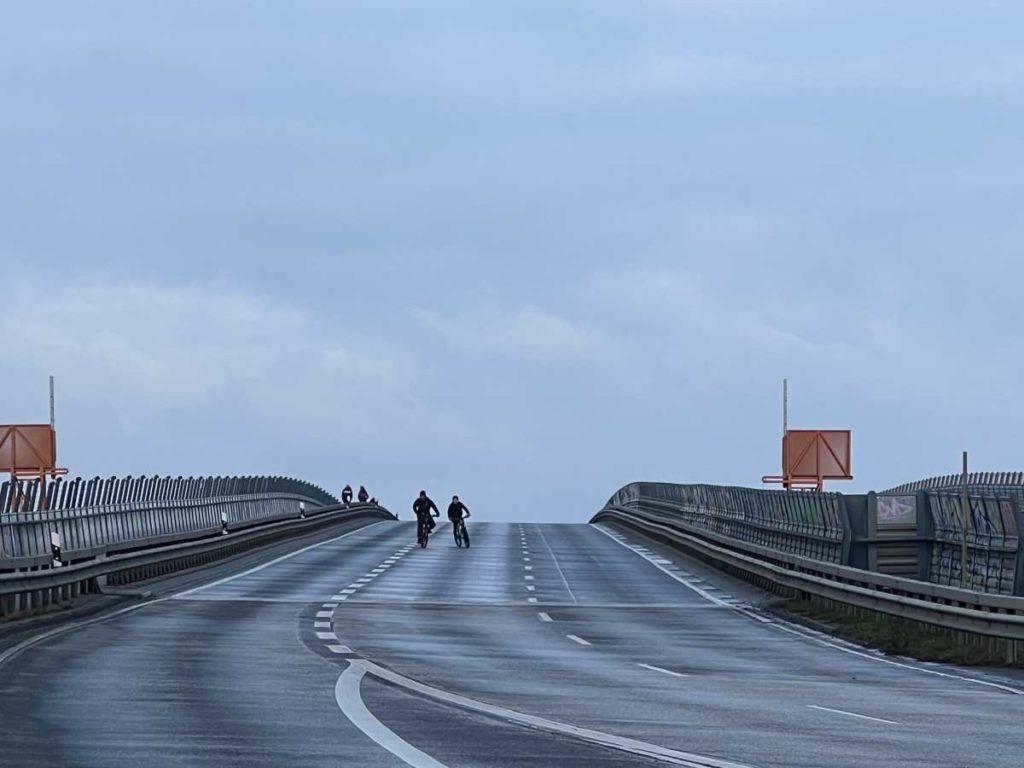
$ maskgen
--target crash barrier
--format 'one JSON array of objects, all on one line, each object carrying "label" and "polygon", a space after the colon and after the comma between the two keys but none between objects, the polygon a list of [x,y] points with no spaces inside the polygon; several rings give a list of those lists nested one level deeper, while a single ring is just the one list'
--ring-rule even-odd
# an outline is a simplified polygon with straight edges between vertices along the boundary
[{"label": "crash barrier", "polygon": [[279,493],[301,496],[320,506],[326,506],[339,503],[338,499],[323,489],[307,482],[290,478],[265,476],[184,478],[160,477],[129,477],[91,478],[75,478],[70,480],[60,477],[53,480],[24,480],[13,483],[7,481],[0,484],[0,512],[31,512],[89,508],[114,504],[173,500],[177,501],[248,495]]},{"label": "crash barrier", "polygon": [[73,560],[65,560],[63,565],[50,564],[0,573],[0,619],[43,610],[75,600],[82,595],[106,591],[111,587],[117,587],[203,565],[256,547],[342,525],[396,519],[391,513],[378,505],[367,504],[300,507],[293,499],[288,499],[289,517],[271,516],[248,520],[247,524],[222,532],[220,528],[205,531],[200,537],[156,539],[131,549],[110,550]]},{"label": "crash barrier", "polygon": [[624,486],[610,500],[607,506],[659,511],[674,515],[686,525],[722,534],[731,538],[827,562],[848,563],[851,532],[846,504],[842,495],[836,493],[792,492],[733,487],[640,482]]},{"label": "crash barrier", "polygon": [[721,570],[786,596],[808,600],[825,607],[867,614],[881,615],[926,626],[975,646],[983,645],[992,657],[1014,664],[1024,655],[1024,598],[978,592],[877,573],[814,559],[739,540],[705,528],[691,525],[675,514],[609,504],[594,516],[592,523],[615,524],[663,542],[701,559]]}]

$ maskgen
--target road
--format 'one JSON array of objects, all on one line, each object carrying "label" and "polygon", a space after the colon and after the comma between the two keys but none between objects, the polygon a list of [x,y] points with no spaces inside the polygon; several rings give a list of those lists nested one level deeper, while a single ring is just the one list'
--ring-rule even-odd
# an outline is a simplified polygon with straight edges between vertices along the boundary
[{"label": "road", "polygon": [[844,768],[871,766],[1020,766],[1024,760],[1024,696],[1012,685],[954,668],[890,660],[791,625],[744,602],[728,580],[635,536],[587,525],[474,524],[472,549],[455,549],[445,524],[426,551],[415,548],[412,522],[381,522],[304,548],[185,589],[39,642],[0,665],[0,766],[450,766],[628,766],[659,765]]}]

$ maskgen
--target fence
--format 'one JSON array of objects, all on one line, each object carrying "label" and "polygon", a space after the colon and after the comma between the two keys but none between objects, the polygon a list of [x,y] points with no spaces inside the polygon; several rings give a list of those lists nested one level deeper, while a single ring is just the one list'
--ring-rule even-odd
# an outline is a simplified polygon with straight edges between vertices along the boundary
[{"label": "fence", "polygon": [[687,525],[776,550],[826,562],[843,563],[849,561],[850,527],[844,496],[836,493],[796,492],[702,485],[681,485],[662,483],[633,483],[619,490],[609,501],[607,507],[642,510],[678,519]]},{"label": "fence", "polygon": [[304,497],[315,503],[326,506],[338,503],[338,499],[323,489],[310,483],[289,478],[260,476],[232,477],[178,478],[154,476],[150,477],[100,478],[67,480],[61,477],[51,481],[30,480],[14,483],[7,481],[0,484],[0,512],[36,512],[44,510],[65,510],[97,507],[106,505],[171,500],[188,500],[260,494],[282,493]]}]

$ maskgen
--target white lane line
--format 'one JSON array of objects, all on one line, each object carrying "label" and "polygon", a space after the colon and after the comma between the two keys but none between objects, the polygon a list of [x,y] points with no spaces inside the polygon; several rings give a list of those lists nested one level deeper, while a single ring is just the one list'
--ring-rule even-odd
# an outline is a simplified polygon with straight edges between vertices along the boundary
[{"label": "white lane line", "polygon": [[542,622],[553,622],[553,620],[548,613],[544,612],[539,612],[538,615]]},{"label": "white lane line", "polygon": [[689,677],[690,675],[673,671],[656,666],[644,663],[641,663],[637,666],[653,671],[676,677],[683,678]]},{"label": "white lane line", "polygon": [[335,689],[336,701],[341,711],[356,727],[377,744],[413,768],[446,768],[446,766],[402,739],[388,728],[369,711],[362,699],[360,685],[366,671],[363,665],[351,664],[338,679]]},{"label": "white lane line", "polygon": [[331,626],[330,622],[319,621],[313,623],[314,629],[329,629]]},{"label": "white lane line", "polygon": [[353,653],[352,649],[344,645],[338,644],[326,646],[328,650],[334,653],[339,654],[351,654]]},{"label": "white lane line", "polygon": [[376,526],[389,521],[383,520],[353,530],[334,538],[305,547],[274,559],[261,565],[254,567],[235,575],[223,578],[201,586],[178,593],[170,597],[177,599],[188,595],[233,581],[263,570],[278,563],[286,560],[313,549],[327,545],[357,533],[364,532]]},{"label": "white lane line", "polygon": [[546,547],[565,586],[574,603],[578,604],[578,600],[572,591],[564,574],[542,529],[539,525],[537,529],[541,536],[543,542]]},{"label": "white lane line", "polygon": [[336,641],[337,639],[336,635],[332,632],[316,632],[315,635],[320,640],[325,640]]},{"label": "white lane line", "polygon": [[358,584],[366,584],[372,581],[373,577],[362,577],[364,578],[357,579],[356,582]]},{"label": "white lane line", "polygon": [[[871,661],[948,679],[952,679],[998,690],[1015,695],[1024,695],[1024,689],[1001,683],[953,673],[893,660],[848,644],[843,644],[834,637],[779,620],[773,621],[741,609],[712,597],[707,597],[712,603],[724,605],[775,630],[782,631],[835,650]],[[600,525],[594,525],[596,529],[624,547],[632,551],[627,543]],[[667,574],[692,589],[695,587],[666,570]]]},{"label": "white lane line", "polygon": [[525,557],[523,558],[524,562],[531,562],[531,558],[529,557]]},{"label": "white lane line", "polygon": [[896,725],[900,725],[900,723],[893,721],[884,719],[836,709],[814,705],[806,705],[812,709],[833,713],[861,719],[885,724]]},{"label": "white lane line", "polygon": [[526,585],[526,589],[529,591],[535,591],[535,586],[531,585]]},{"label": "white lane line", "polygon": [[534,566],[524,566],[524,570],[528,571],[532,571],[533,567]]},{"label": "white lane line", "polygon": [[573,634],[567,634],[566,637],[574,642],[584,646],[589,646],[593,644],[590,642]]},{"label": "white lane line", "polygon": [[611,535],[607,530],[600,526],[594,527],[609,538],[646,561],[662,572],[708,601],[720,606],[735,611],[764,624],[771,624],[772,620],[747,609],[714,596],[709,591],[697,586],[688,580],[681,577],[664,566],[659,564],[652,558],[642,553],[636,548],[623,540]]},{"label": "white lane line", "polygon": [[[535,577],[531,575],[527,575],[523,578],[526,580],[534,580]],[[966,510],[966,506],[965,504],[965,508]]]},{"label": "white lane line", "polygon": [[337,603],[324,603],[323,602],[322,607],[326,609],[332,609],[337,607]]},{"label": "white lane line", "polygon": [[315,618],[328,619],[332,618],[332,611],[326,610],[324,611],[318,611]]},{"label": "white lane line", "polygon": [[345,595],[349,595],[354,594],[357,590],[353,588],[348,588],[341,590],[339,594]]},{"label": "white lane line", "polygon": [[347,595],[342,595],[338,596],[334,596],[334,599],[340,602],[343,602],[347,600],[349,596]]},{"label": "white lane line", "polygon": [[539,600],[535,597],[529,597],[528,600],[529,603],[537,603],[538,601]]},{"label": "white lane line", "polygon": [[[750,768],[748,766],[711,757],[683,752],[640,741],[554,721],[483,702],[426,685],[365,660],[352,661],[352,666],[362,667],[366,673],[397,686],[434,700],[539,730],[560,735],[632,754],[651,758],[661,762],[691,768]],[[345,683],[351,687],[351,678]]]}]

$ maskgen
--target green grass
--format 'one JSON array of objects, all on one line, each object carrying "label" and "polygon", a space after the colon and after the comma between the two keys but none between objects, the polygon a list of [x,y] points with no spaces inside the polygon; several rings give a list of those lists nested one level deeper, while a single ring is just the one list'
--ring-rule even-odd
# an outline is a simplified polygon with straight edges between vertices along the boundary
[{"label": "green grass", "polygon": [[987,640],[977,643],[966,642],[964,639],[921,624],[892,617],[867,614],[852,614],[822,607],[807,600],[793,599],[781,603],[778,607],[797,622],[814,625],[835,635],[890,654],[910,657],[924,661],[934,661],[964,665],[1007,666],[1004,650],[993,650]]}]

